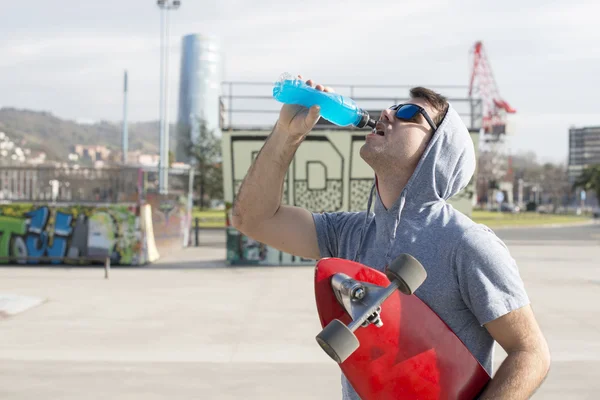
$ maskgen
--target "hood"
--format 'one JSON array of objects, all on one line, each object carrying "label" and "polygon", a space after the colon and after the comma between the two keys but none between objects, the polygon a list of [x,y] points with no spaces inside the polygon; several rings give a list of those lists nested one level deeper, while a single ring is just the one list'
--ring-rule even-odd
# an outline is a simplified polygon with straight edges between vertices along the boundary
[{"label": "hood", "polygon": [[[426,207],[446,201],[457,194],[467,186],[475,171],[476,161],[474,145],[468,130],[456,110],[450,104],[448,111],[432,137],[415,170],[396,202],[388,210],[384,206],[379,194],[376,175],[369,199],[363,229],[363,235],[368,224],[374,193],[376,202],[374,211],[375,219],[379,229],[391,230],[393,238],[405,208],[421,210]],[[357,260],[363,240],[362,236],[357,251]]]},{"label": "hood", "polygon": [[[432,137],[404,191],[406,195],[406,202],[424,206],[431,205],[432,202],[445,201],[456,195],[467,186],[475,171],[476,161],[474,146],[468,130],[456,110],[450,105],[446,115]],[[377,192],[378,202],[381,202],[378,191]]]}]

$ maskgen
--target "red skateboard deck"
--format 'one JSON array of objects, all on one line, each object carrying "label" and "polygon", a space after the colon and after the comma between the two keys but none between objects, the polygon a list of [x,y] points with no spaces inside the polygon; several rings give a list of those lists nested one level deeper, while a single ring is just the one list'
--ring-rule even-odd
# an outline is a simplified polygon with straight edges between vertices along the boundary
[{"label": "red skateboard deck", "polygon": [[[362,400],[411,399],[474,399],[491,379],[488,374],[461,341],[439,317],[422,301],[414,295],[406,295],[397,290],[381,304],[380,316],[384,325],[378,328],[372,324],[358,328],[354,333],[361,344],[358,349],[339,365],[345,375]],[[322,327],[326,326],[335,318],[347,325],[353,320],[337,299],[330,283],[333,275],[343,273],[356,280],[386,287],[391,283],[384,273],[355,262],[336,258],[328,258],[318,261],[315,270],[315,292],[317,309]]]}]

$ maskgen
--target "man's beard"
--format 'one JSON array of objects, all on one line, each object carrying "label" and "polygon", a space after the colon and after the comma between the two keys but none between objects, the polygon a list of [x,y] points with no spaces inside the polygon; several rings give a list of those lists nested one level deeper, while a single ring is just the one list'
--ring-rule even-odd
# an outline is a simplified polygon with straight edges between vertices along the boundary
[{"label": "man's beard", "polygon": [[360,150],[360,155],[363,160],[373,169],[375,173],[382,172],[386,169],[393,168],[393,162],[382,148],[373,148],[367,145],[363,145],[363,146]]}]

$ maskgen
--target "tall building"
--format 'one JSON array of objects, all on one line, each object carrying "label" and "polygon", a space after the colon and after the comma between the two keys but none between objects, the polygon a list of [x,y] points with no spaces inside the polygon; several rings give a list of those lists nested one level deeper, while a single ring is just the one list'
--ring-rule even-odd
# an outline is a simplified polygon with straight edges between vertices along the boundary
[{"label": "tall building", "polygon": [[209,130],[213,130],[219,136],[219,109],[221,77],[221,60],[220,47],[218,41],[215,37],[197,34],[193,34],[182,37],[182,56],[181,63],[176,153],[176,161],[188,162],[188,151],[190,144],[195,142],[199,134],[199,123],[202,119]]},{"label": "tall building", "polygon": [[573,182],[581,173],[584,168],[600,163],[600,126],[595,127],[573,128],[569,129],[569,157],[568,174],[570,182]]}]

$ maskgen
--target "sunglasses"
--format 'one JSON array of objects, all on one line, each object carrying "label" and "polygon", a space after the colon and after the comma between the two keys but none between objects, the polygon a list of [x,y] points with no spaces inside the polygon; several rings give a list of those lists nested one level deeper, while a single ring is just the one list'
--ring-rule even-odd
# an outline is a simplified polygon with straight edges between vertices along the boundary
[{"label": "sunglasses", "polygon": [[418,114],[424,115],[423,116],[434,131],[438,128],[437,127],[425,110],[425,109],[415,104],[408,103],[406,104],[401,104],[395,105],[390,107],[391,110],[395,110],[395,116],[399,119],[405,121],[413,122],[417,122],[417,118]]}]

